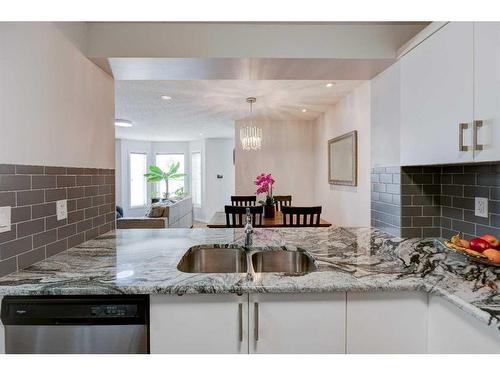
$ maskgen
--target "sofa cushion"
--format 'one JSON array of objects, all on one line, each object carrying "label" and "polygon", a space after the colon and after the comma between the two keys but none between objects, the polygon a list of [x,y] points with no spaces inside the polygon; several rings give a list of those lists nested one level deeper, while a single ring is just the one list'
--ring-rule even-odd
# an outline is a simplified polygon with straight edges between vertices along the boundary
[{"label": "sofa cushion", "polygon": [[164,217],[165,215],[165,207],[167,206],[160,204],[157,203],[150,206],[145,216],[151,218],[155,218]]}]

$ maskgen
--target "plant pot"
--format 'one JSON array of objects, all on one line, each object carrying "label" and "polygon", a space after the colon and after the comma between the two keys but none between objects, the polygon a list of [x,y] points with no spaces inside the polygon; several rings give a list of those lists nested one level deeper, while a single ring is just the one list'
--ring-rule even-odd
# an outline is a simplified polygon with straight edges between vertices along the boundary
[{"label": "plant pot", "polygon": [[274,218],[275,216],[275,206],[273,205],[270,206],[266,205],[264,207],[264,217],[267,218]]}]

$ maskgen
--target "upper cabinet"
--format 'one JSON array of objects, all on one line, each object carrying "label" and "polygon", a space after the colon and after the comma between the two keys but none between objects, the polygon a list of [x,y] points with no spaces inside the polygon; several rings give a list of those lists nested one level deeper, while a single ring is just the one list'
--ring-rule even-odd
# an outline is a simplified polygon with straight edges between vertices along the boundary
[{"label": "upper cabinet", "polygon": [[473,130],[476,132],[477,146],[474,151],[474,161],[496,161],[500,160],[500,23],[496,22],[479,22],[474,24],[474,118],[475,122]]},{"label": "upper cabinet", "polygon": [[472,146],[474,90],[473,23],[469,22],[449,23],[401,58],[401,165],[417,165],[472,162],[473,158]]}]

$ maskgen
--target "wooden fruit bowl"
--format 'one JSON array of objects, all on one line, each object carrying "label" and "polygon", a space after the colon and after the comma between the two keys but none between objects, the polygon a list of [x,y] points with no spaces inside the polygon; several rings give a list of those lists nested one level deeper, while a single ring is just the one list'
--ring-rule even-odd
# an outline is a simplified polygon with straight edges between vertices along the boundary
[{"label": "wooden fruit bowl", "polygon": [[494,267],[500,267],[500,264],[491,262],[487,257],[473,250],[458,246],[449,241],[442,241],[436,239],[435,242],[437,248],[443,248],[462,255],[475,262]]}]

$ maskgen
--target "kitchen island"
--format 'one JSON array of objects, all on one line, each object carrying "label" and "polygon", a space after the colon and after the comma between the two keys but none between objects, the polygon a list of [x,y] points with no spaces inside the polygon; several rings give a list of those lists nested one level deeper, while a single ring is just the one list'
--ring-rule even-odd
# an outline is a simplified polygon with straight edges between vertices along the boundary
[{"label": "kitchen island", "polygon": [[[395,324],[422,331],[433,324],[421,307],[437,303],[433,298],[443,299],[446,306],[450,303],[488,335],[488,340],[500,340],[500,297],[498,293],[500,269],[469,263],[462,256],[437,250],[431,240],[401,239],[370,228],[277,228],[273,229],[255,229],[253,249],[269,250],[284,249],[291,251],[303,249],[313,258],[318,268],[313,272],[297,275],[278,273],[186,273],[178,270],[177,265],[186,251],[193,246],[207,244],[223,247],[243,244],[242,229],[117,230],[54,256],[23,270],[0,278],[0,295],[78,295],[101,294],[151,294],[152,352],[155,320],[170,310],[164,308],[173,300],[176,305],[184,297],[196,309],[203,308],[203,302],[210,298],[227,298],[237,306],[240,322],[235,322],[240,340],[244,329],[245,337],[241,342],[249,341],[248,322],[258,320],[258,306],[264,304],[265,294],[285,299],[290,309],[279,312],[284,317],[290,312],[290,319],[294,319],[292,300],[299,304],[302,295],[305,301],[311,297],[314,309],[303,311],[303,324],[309,324],[304,317],[322,309],[330,294],[338,306],[331,310],[327,308],[322,314],[334,316],[337,321],[347,321],[337,331],[354,331],[370,319],[380,320],[380,326]],[[410,296],[417,301],[394,315],[402,317],[398,323],[394,316],[384,322],[384,307],[380,310],[378,302],[370,301],[370,295],[377,296],[383,301],[390,300],[390,296]],[[362,352],[367,349],[348,348],[358,340],[348,335],[337,342],[335,352]],[[396,299],[385,305],[391,311],[406,304]],[[185,311],[179,310],[171,316],[183,317]],[[240,347],[240,352],[251,351],[246,344]],[[426,351],[430,344],[426,341],[424,350],[421,346],[416,352]],[[262,310],[261,324],[265,324],[264,306]],[[155,302],[161,307],[155,310]],[[162,334],[156,339],[164,340]]]}]

